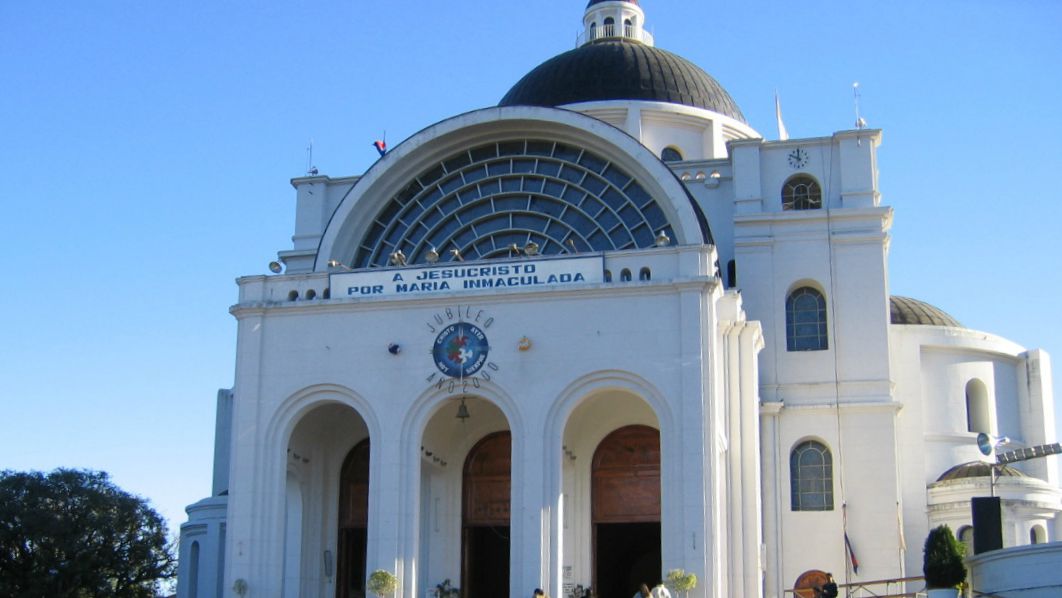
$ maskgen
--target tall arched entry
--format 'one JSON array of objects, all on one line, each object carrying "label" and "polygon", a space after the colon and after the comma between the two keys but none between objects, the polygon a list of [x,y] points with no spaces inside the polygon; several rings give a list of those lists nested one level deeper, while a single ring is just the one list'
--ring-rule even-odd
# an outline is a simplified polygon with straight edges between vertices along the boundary
[{"label": "tall arched entry", "polygon": [[593,584],[600,598],[629,598],[641,583],[653,584],[659,580],[662,570],[660,519],[661,507],[660,478],[660,439],[658,430],[644,425],[632,425],[617,429],[605,437],[595,450],[592,462],[591,515],[593,530]]},{"label": "tall arched entry", "polygon": [[[366,571],[368,506],[370,439],[365,439],[356,445],[349,453],[344,461],[340,475],[339,522],[336,567],[336,598],[364,598],[366,594],[365,584]],[[329,567],[327,561],[324,566]]]},{"label": "tall arched entry", "polygon": [[508,430],[487,435],[472,448],[466,459],[463,472],[462,587],[464,598],[487,598],[509,595],[510,547],[511,434]]}]

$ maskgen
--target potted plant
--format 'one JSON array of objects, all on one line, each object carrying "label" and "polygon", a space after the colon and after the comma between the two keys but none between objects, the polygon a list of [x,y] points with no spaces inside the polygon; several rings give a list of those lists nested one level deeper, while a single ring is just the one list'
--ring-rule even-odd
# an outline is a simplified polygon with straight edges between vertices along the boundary
[{"label": "potted plant", "polygon": [[451,586],[451,582],[450,579],[446,579],[441,583],[436,585],[433,593],[436,598],[460,598],[460,589],[456,587]]},{"label": "potted plant", "polygon": [[398,586],[398,578],[393,574],[385,570],[379,569],[372,572],[368,578],[367,589],[380,598],[384,598],[388,595],[394,593]]},{"label": "potted plant", "polygon": [[673,569],[668,571],[666,578],[667,582],[666,584],[672,591],[681,593],[688,596],[688,592],[696,588],[698,579],[695,573],[687,573],[682,569]]},{"label": "potted plant", "polygon": [[959,588],[965,581],[967,572],[964,563],[964,546],[954,536],[950,528],[946,525],[941,525],[931,531],[925,541],[923,569],[929,598],[954,598],[958,596]]}]

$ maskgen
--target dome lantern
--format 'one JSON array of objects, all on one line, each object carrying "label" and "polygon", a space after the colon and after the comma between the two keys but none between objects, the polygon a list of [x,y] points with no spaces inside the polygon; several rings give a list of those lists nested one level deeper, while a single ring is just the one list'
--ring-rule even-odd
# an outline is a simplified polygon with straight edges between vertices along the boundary
[{"label": "dome lantern", "polygon": [[599,40],[620,39],[639,42],[653,47],[653,36],[644,29],[645,15],[636,0],[589,0],[584,17],[584,31],[580,36],[578,45],[582,46]]}]

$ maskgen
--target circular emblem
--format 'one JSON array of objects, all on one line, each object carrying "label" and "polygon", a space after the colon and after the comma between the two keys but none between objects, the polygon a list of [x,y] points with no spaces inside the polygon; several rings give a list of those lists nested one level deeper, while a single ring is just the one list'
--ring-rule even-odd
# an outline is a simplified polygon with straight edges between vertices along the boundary
[{"label": "circular emblem", "polygon": [[471,376],[481,369],[487,362],[489,347],[485,333],[477,327],[467,322],[458,322],[445,327],[436,337],[433,349],[433,355],[436,366],[444,375],[456,378]]}]

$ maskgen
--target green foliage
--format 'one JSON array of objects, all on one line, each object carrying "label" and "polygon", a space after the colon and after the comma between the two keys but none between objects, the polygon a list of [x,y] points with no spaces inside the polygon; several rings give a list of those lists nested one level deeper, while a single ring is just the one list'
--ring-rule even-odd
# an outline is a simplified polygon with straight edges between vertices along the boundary
[{"label": "green foliage", "polygon": [[398,583],[398,578],[388,571],[379,569],[372,572],[369,577],[367,587],[370,591],[382,598],[382,597],[393,593],[397,589]]},{"label": "green foliage", "polygon": [[668,571],[666,578],[668,587],[673,591],[686,593],[696,588],[698,579],[695,573],[687,573],[682,569],[673,569]]},{"label": "green foliage", "polygon": [[154,598],[160,581],[171,579],[175,574],[175,562],[171,547],[167,545],[165,522],[143,499],[127,493],[111,483],[107,473],[81,470],[58,469],[49,473],[0,471],[0,596],[67,598]]},{"label": "green foliage", "polygon": [[931,530],[925,542],[924,551],[923,571],[926,579],[927,588],[940,589],[957,587],[965,581],[967,572],[963,561],[964,557],[964,545],[955,538],[950,528],[945,524]]}]

